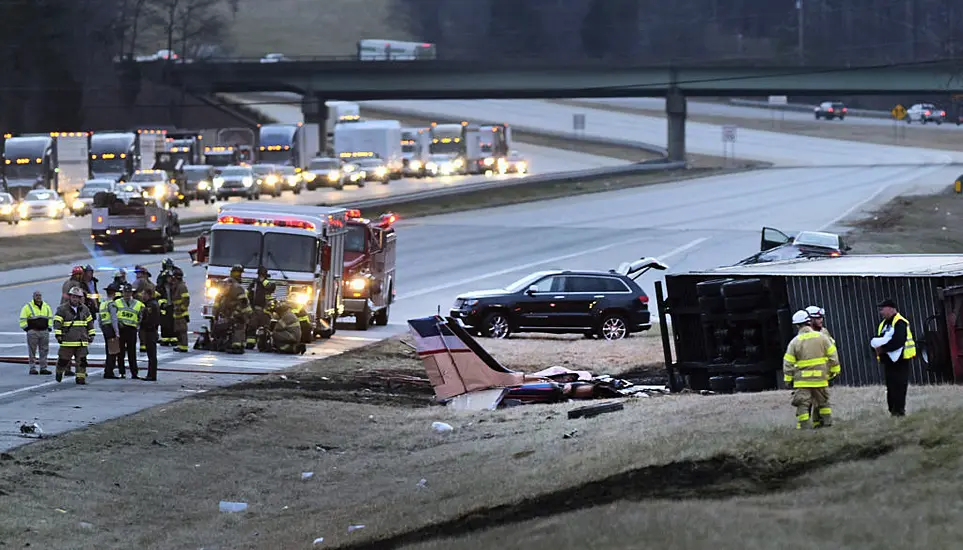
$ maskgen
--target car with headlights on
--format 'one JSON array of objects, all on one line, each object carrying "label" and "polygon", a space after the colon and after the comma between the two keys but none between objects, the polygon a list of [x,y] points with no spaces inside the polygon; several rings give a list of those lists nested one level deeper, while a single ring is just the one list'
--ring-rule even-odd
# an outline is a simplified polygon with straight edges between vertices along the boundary
[{"label": "car with headlights on", "polygon": [[27,193],[18,208],[21,219],[26,220],[38,218],[63,219],[67,210],[67,206],[57,192],[44,189],[34,189]]},{"label": "car with headlights on", "polygon": [[90,213],[96,194],[102,192],[113,192],[116,183],[111,179],[92,179],[87,181],[81,189],[78,196],[70,206],[71,213],[75,216],[83,216]]},{"label": "car with headlights on", "polygon": [[180,198],[180,188],[173,182],[171,177],[166,170],[145,169],[136,171],[129,181],[137,184],[143,189],[143,198],[153,198],[164,204],[175,206],[183,202],[189,203],[189,200]]},{"label": "car with headlights on", "polygon": [[501,289],[483,290],[458,295],[451,309],[450,316],[456,319],[471,332],[493,338],[507,338],[513,333],[527,332],[565,334],[582,334],[607,340],[619,340],[633,333],[651,329],[651,315],[648,308],[649,298],[635,280],[649,269],[665,270],[669,267],[654,258],[642,258],[634,262],[625,263],[610,271],[578,271],[558,270],[534,272]]},{"label": "car with headlights on", "polygon": [[279,197],[282,192],[282,176],[276,165],[270,164],[256,164],[251,167],[256,177],[256,181],[261,193],[275,197]]},{"label": "car with headlights on", "polygon": [[250,166],[229,166],[222,169],[220,173],[214,180],[215,193],[218,200],[225,200],[229,197],[234,196],[239,196],[251,200],[258,200],[260,197],[260,190],[256,183],[256,175]]},{"label": "car with headlights on", "polygon": [[183,168],[185,179],[184,195],[189,199],[200,200],[207,204],[214,202],[213,189],[213,182],[217,174],[216,168],[209,165],[185,165]]},{"label": "car with headlights on", "polygon": [[434,177],[439,176],[449,176],[459,174],[461,169],[459,165],[460,160],[456,155],[448,154],[431,154],[425,164],[425,170],[427,174]]},{"label": "car with headlights on", "polygon": [[353,183],[342,169],[342,161],[336,158],[324,157],[318,157],[312,159],[309,163],[307,169],[302,172],[301,176],[307,186],[308,190],[313,190],[319,187],[333,187],[337,189],[343,189],[344,183]]},{"label": "car with headlights on", "polygon": [[529,164],[525,157],[515,150],[511,150],[506,157],[500,158],[498,159],[497,164],[498,172],[503,174],[510,173],[524,174],[528,172],[529,168]]},{"label": "car with headlights on", "polygon": [[355,161],[365,171],[365,181],[377,181],[386,184],[390,182],[390,174],[386,164],[381,158],[362,158]]},{"label": "car with headlights on", "polygon": [[0,192],[0,220],[5,221],[10,225],[18,224],[20,220],[20,213],[17,202],[12,195],[8,193]]},{"label": "car with headlights on", "polygon": [[301,173],[291,165],[280,165],[276,167],[282,179],[282,190],[287,190],[292,191],[295,195],[299,195],[303,191],[305,184]]},{"label": "car with headlights on", "polygon": [[365,169],[358,163],[357,159],[351,161],[346,160],[341,163],[340,169],[342,176],[342,186],[337,188],[341,189],[346,184],[354,184],[360,187],[364,187],[367,176]]}]

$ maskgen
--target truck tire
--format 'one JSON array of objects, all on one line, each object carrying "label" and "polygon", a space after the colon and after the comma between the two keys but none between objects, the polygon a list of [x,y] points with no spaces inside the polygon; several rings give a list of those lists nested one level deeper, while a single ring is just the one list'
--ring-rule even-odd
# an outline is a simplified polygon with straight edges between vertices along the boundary
[{"label": "truck tire", "polygon": [[729,312],[747,312],[753,310],[765,300],[765,296],[761,295],[744,295],[746,296],[725,297],[725,309]]},{"label": "truck tire", "polygon": [[691,390],[698,391],[710,389],[710,378],[707,372],[699,372],[686,375],[686,384]]},{"label": "truck tire", "polygon": [[735,384],[735,378],[732,376],[714,376],[709,379],[710,390],[717,393],[723,393],[727,394],[734,393],[736,385]]},{"label": "truck tire", "polygon": [[747,279],[743,280],[730,281],[722,285],[721,290],[723,296],[727,298],[741,296],[765,293],[768,290],[761,279]]},{"label": "truck tire", "polygon": [[698,299],[700,308],[703,312],[716,313],[720,313],[725,311],[725,299],[720,296],[709,297],[703,296]]},{"label": "truck tire", "polygon": [[698,296],[703,297],[717,297],[721,296],[721,289],[723,285],[732,280],[728,279],[716,279],[701,282],[696,284],[696,291]]},{"label": "truck tire", "polygon": [[382,309],[377,312],[374,316],[374,324],[378,326],[385,326],[389,323],[390,309],[390,303]]},{"label": "truck tire", "polygon": [[355,330],[364,331],[368,330],[370,326],[372,317],[370,309],[366,304],[363,311],[356,314],[355,317]]},{"label": "truck tire", "polygon": [[735,390],[738,392],[763,392],[766,388],[766,382],[764,377],[760,376],[743,376],[735,379]]}]

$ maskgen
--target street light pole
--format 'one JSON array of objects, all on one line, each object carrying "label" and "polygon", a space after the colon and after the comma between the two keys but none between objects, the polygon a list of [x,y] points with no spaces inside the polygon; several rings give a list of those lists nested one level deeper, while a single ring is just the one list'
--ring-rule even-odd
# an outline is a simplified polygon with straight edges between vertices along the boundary
[{"label": "street light pole", "polygon": [[805,58],[804,47],[805,47],[804,24],[804,11],[803,0],[796,0],[797,18],[797,30],[798,34],[797,43],[798,41],[797,47],[800,65],[804,64]]}]

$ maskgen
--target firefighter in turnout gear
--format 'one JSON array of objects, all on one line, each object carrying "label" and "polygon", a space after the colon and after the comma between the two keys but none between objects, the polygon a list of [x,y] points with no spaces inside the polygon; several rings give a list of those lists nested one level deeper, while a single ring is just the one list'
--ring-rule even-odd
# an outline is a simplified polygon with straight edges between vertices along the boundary
[{"label": "firefighter in turnout gear", "polygon": [[[825,310],[818,306],[809,306],[804,310],[810,315],[811,326],[815,332],[820,332],[825,335],[835,344],[835,340],[825,326]],[[821,419],[818,407],[812,411],[812,421],[814,427],[821,427]]]},{"label": "firefighter in turnout gear", "polygon": [[116,301],[119,291],[118,287],[112,282],[106,289],[105,299],[101,301],[98,316],[99,324],[107,346],[106,358],[103,377],[107,379],[116,379],[115,369],[123,362],[120,356],[120,324]]},{"label": "firefighter in turnout gear", "polygon": [[255,280],[250,283],[247,290],[248,299],[253,311],[251,322],[248,324],[246,338],[246,349],[253,349],[257,343],[257,329],[270,330],[271,314],[273,307],[273,294],[277,286],[268,279],[268,271],[264,266],[260,266]]},{"label": "firefighter in turnout gear", "polygon": [[119,367],[119,377],[125,378],[123,359],[126,354],[132,378],[137,378],[138,369],[137,360],[137,338],[143,315],[144,304],[135,298],[133,287],[126,283],[121,289],[122,297],[115,300],[115,304],[117,308],[120,332],[120,342],[121,346],[118,363]]},{"label": "firefighter in turnout gear", "polygon": [[74,266],[72,270],[70,278],[62,285],[62,295],[60,305],[63,305],[69,303],[70,290],[74,288],[79,288],[83,291],[85,285],[83,284],[84,270],[83,266]]},{"label": "firefighter in turnout gear", "polygon": [[[43,301],[41,291],[34,291],[32,298],[21,310],[19,324],[21,329],[26,332],[28,351],[29,374],[34,375],[40,374],[45,375],[52,374],[48,368],[49,335],[51,330],[50,324],[53,317],[53,311],[49,304]],[[39,360],[36,358],[39,352]],[[40,370],[36,370],[39,364]]]},{"label": "firefighter in turnout gear", "polygon": [[179,267],[172,267],[169,281],[166,286],[168,306],[173,320],[173,339],[171,343],[175,352],[188,352],[188,328],[190,320],[189,314],[190,302],[190,292],[184,280],[184,273]]},{"label": "firefighter in turnout gear", "polygon": [[215,326],[219,324],[218,321],[230,323],[230,342],[229,353],[243,354],[245,349],[246,333],[246,326],[253,312],[248,301],[247,294],[241,283],[244,267],[236,263],[231,270],[231,276],[223,281],[214,302],[213,315]]},{"label": "firefighter in turnout gear", "polygon": [[86,293],[86,304],[92,313],[98,311],[100,299],[98,286],[99,280],[94,276],[95,270],[90,264],[84,266],[84,271],[82,279],[83,288]]},{"label": "firefighter in turnout gear", "polygon": [[300,322],[293,310],[292,304],[284,302],[278,305],[277,312],[278,318],[272,334],[273,343],[276,351],[280,353],[293,354],[298,353],[303,354],[306,349],[305,344],[301,342],[301,329]]},{"label": "firefighter in turnout gear", "polygon": [[141,341],[142,345],[146,346],[146,351],[148,358],[148,373],[142,380],[149,381],[156,381],[158,363],[157,352],[158,329],[161,321],[161,311],[166,305],[166,300],[162,297],[159,301],[151,290],[146,288],[141,292],[140,299],[144,306],[140,329]]},{"label": "firefighter in turnout gear", "polygon": [[84,303],[86,296],[81,287],[70,288],[68,302],[59,307],[53,319],[53,331],[59,345],[56,377],[57,383],[61,381],[70,364],[71,360],[76,360],[76,383],[81,385],[86,384],[86,376],[88,347],[95,337],[93,318],[90,311]]},{"label": "firefighter in turnout gear", "polygon": [[797,429],[812,428],[811,411],[812,407],[818,410],[822,427],[830,427],[833,422],[829,398],[829,381],[841,372],[835,344],[825,335],[812,329],[809,313],[802,309],[793,314],[792,321],[799,331],[787,347],[783,363],[785,383],[793,388],[791,404],[796,408]]},{"label": "firefighter in turnout gear", "polygon": [[[153,282],[150,281],[151,274],[144,266],[138,265],[135,268],[135,281],[133,285],[133,292],[135,297],[143,296],[146,291],[155,298],[159,298],[160,294]],[[139,348],[140,352],[147,353],[147,346],[145,342],[146,335],[138,333],[140,343]]]}]

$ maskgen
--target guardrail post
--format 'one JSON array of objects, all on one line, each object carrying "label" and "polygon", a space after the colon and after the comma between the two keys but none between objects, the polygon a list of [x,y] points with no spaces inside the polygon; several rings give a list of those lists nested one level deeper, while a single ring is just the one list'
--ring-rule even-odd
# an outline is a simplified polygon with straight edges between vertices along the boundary
[{"label": "guardrail post", "polygon": [[686,160],[686,152],[685,123],[687,115],[687,107],[686,98],[679,89],[674,87],[669,90],[666,99],[666,105],[668,136],[667,135],[668,157],[669,160],[683,162]]}]

